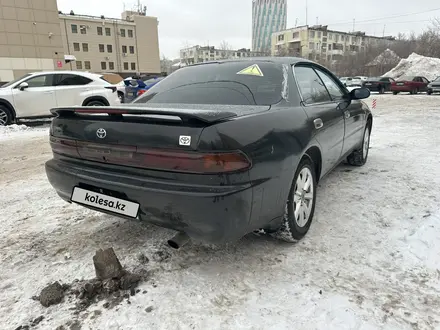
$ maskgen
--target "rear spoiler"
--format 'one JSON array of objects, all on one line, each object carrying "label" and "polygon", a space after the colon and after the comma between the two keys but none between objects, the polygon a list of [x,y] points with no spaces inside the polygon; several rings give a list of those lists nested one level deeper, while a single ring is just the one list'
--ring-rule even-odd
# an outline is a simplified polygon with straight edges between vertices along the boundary
[{"label": "rear spoiler", "polygon": [[121,116],[126,115],[145,116],[149,115],[160,116],[173,116],[181,118],[181,120],[187,120],[192,119],[204,122],[210,124],[223,120],[233,118],[239,116],[236,112],[212,110],[175,109],[169,108],[158,109],[141,107],[110,108],[106,106],[104,107],[79,107],[55,108],[50,110],[52,114],[58,117],[72,117],[76,115],[83,115],[106,114],[110,116]]}]

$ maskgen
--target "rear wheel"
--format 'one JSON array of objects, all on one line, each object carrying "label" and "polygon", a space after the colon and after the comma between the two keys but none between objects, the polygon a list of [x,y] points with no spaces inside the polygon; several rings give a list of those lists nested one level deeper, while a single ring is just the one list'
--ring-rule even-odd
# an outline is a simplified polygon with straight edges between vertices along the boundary
[{"label": "rear wheel", "polygon": [[363,138],[362,145],[359,149],[355,150],[347,157],[347,161],[350,165],[355,166],[363,166],[366,162],[368,157],[370,140],[370,127],[367,123],[367,127],[365,129]]},{"label": "rear wheel", "polygon": [[2,105],[0,105],[0,126],[5,126],[11,124],[13,119],[12,116],[12,112],[6,107]]},{"label": "rear wheel", "polygon": [[393,95],[396,95],[400,92],[395,91],[393,91]]},{"label": "rear wheel", "polygon": [[291,242],[296,242],[304,237],[310,228],[314,213],[316,196],[316,174],[313,163],[309,157],[305,157],[301,161],[295,173],[294,179],[288,197],[281,226],[272,236],[284,241]]},{"label": "rear wheel", "polygon": [[428,90],[427,93],[429,95],[431,95],[432,94],[432,90]]}]

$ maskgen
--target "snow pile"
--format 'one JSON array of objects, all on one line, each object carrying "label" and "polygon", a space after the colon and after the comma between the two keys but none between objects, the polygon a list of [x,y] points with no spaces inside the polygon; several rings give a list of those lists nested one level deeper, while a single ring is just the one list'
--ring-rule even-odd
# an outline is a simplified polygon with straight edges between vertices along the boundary
[{"label": "snow pile", "polygon": [[24,138],[28,138],[34,136],[39,136],[43,135],[48,134],[48,126],[46,125],[41,126],[37,127],[30,127],[26,125],[21,125],[13,124],[8,126],[0,126],[0,141],[8,139]]},{"label": "snow pile", "polygon": [[382,76],[390,77],[396,79],[402,76],[423,76],[431,81],[440,75],[440,58],[435,58],[422,56],[415,53],[413,53],[406,59],[401,59],[397,66]]},{"label": "snow pile", "polygon": [[387,49],[380,54],[372,61],[367,64],[367,66],[386,65],[393,65],[399,62],[401,59],[393,50]]}]

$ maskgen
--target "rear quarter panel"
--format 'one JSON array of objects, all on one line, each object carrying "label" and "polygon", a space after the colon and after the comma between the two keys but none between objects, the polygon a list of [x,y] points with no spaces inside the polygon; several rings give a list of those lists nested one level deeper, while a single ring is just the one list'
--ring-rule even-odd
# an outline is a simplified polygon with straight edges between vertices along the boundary
[{"label": "rear quarter panel", "polygon": [[251,221],[255,222],[255,226],[264,226],[270,221],[282,216],[284,208],[296,168],[307,147],[312,143],[312,131],[307,125],[307,116],[302,107],[287,107],[275,107],[268,111],[254,115],[242,117],[205,128],[199,142],[199,150],[241,150],[247,154],[252,162],[252,167],[249,173],[250,182],[253,187],[253,201]]}]

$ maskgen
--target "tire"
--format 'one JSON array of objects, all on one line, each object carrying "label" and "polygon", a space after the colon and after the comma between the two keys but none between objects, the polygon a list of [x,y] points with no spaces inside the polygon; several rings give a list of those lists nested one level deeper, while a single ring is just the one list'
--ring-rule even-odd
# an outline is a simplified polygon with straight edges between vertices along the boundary
[{"label": "tire", "polygon": [[[288,201],[287,201],[281,226],[276,232],[270,235],[276,238],[287,242],[294,243],[302,239],[307,233],[312,223],[316,201],[316,190],[317,186],[316,173],[312,160],[308,157],[304,157],[301,161],[296,171],[289,193]],[[308,188],[305,190],[301,188],[301,184],[308,184]],[[297,211],[295,215],[295,208],[299,207]],[[298,207],[297,204],[301,203]]]},{"label": "tire", "polygon": [[385,93],[385,89],[382,85],[379,89],[379,94],[384,94]]},{"label": "tire", "polygon": [[429,95],[431,95],[432,94],[432,90],[428,90],[427,93]]},{"label": "tire", "polygon": [[393,91],[393,95],[396,95],[400,92],[395,91]]},{"label": "tire", "polygon": [[363,166],[366,162],[368,157],[370,140],[370,136],[371,132],[370,129],[370,125],[369,127],[368,123],[364,131],[364,134],[361,147],[360,148],[355,150],[347,157],[347,161],[350,165],[355,166]]},{"label": "tire", "polygon": [[124,104],[124,94],[122,92],[118,92],[118,96],[122,104],[123,102]]},{"label": "tire", "polygon": [[1,105],[0,106],[0,126],[6,126],[11,124],[13,120],[12,111],[11,113],[10,109],[5,106]]},{"label": "tire", "polygon": [[107,105],[103,102],[99,100],[92,100],[88,102],[85,106],[105,106]]}]

